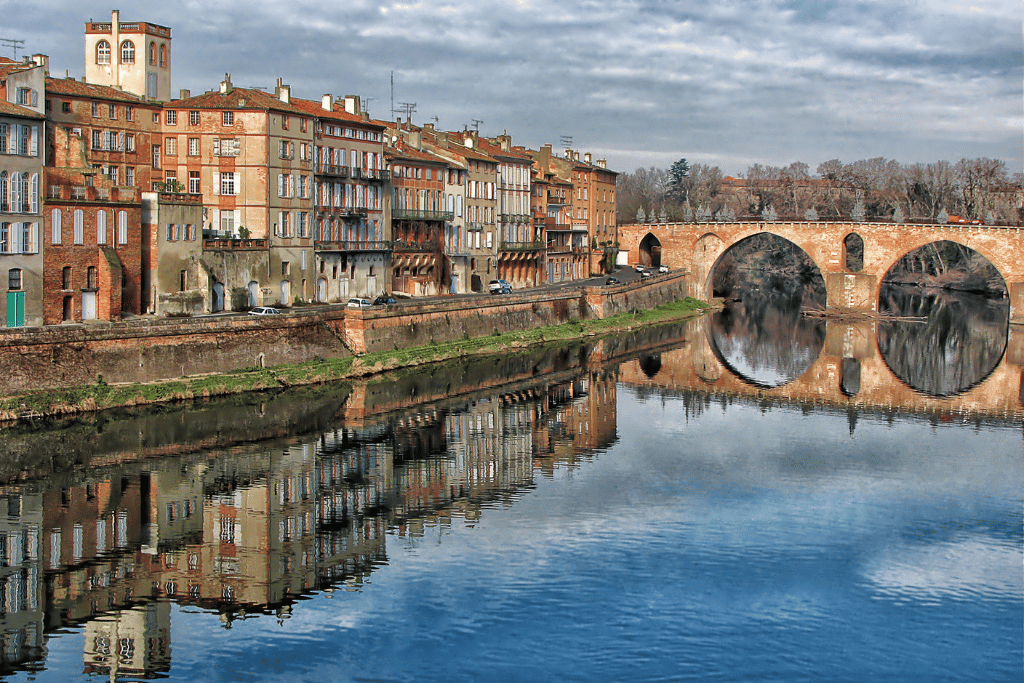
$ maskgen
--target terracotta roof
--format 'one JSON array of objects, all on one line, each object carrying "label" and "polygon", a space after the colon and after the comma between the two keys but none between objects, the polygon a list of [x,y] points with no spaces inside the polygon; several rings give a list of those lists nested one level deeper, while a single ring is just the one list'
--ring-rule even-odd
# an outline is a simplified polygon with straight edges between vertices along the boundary
[{"label": "terracotta roof", "polygon": [[291,97],[290,103],[304,112],[315,117],[358,124],[377,129],[386,130],[386,125],[372,120],[364,120],[362,115],[352,114],[344,110],[342,106],[337,103],[332,103],[332,110],[324,110],[321,102]]},{"label": "terracotta roof", "polygon": [[61,95],[97,99],[111,100],[136,104],[148,104],[144,99],[136,95],[108,86],[86,83],[70,78],[48,78],[46,80],[46,91],[48,95]]},{"label": "terracotta roof", "polygon": [[532,156],[523,148],[513,148],[508,150],[502,149],[500,145],[481,137],[478,142],[478,148],[490,155],[496,157],[504,157],[532,163]]},{"label": "terracotta roof", "polygon": [[4,100],[0,100],[0,115],[5,116],[15,116],[24,118],[45,119],[45,116],[30,109],[10,103]]},{"label": "terracotta roof", "polygon": [[444,159],[424,151],[417,150],[401,144],[401,140],[399,140],[400,147],[385,146],[385,156],[390,158],[403,160],[424,162],[443,165],[447,163]]},{"label": "terracotta roof", "polygon": [[285,103],[263,90],[243,88],[233,88],[229,93],[222,93],[218,90],[185,99],[175,100],[165,105],[169,108],[182,109],[261,110],[267,111],[271,110],[304,115],[309,115],[307,112],[293,105]]},{"label": "terracotta roof", "polygon": [[24,70],[28,68],[35,68],[37,65],[33,63],[26,64],[26,63],[13,60],[4,57],[0,57],[0,77],[4,76]]}]

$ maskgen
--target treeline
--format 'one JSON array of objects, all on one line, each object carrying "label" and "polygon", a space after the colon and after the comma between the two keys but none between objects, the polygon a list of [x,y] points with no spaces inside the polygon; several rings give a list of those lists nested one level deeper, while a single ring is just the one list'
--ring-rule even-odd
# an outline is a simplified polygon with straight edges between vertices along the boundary
[{"label": "treeline", "polygon": [[799,161],[783,167],[753,164],[741,178],[725,177],[719,167],[679,160],[668,169],[650,167],[617,176],[617,212],[619,223],[753,219],[774,220],[828,220],[832,219],[948,222],[952,216],[991,225],[1024,222],[1024,173],[1009,174],[1005,162],[988,158],[962,159],[956,163],[944,161],[906,165],[882,157],[846,163],[834,158],[819,165],[813,175],[808,165]]}]

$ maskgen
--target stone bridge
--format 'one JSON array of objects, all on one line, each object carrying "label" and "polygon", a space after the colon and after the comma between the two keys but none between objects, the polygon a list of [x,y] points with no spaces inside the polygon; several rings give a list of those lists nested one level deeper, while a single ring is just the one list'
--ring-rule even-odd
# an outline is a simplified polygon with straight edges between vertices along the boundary
[{"label": "stone bridge", "polygon": [[1011,326],[1006,351],[1000,364],[978,384],[955,396],[933,397],[915,391],[898,379],[883,359],[877,345],[877,324],[873,322],[843,323],[827,321],[825,344],[816,359],[802,375],[781,386],[769,388],[752,384],[730,370],[710,341],[710,316],[705,316],[688,326],[682,346],[678,340],[662,349],[651,347],[640,359],[624,363],[620,370],[620,381],[638,386],[653,386],[671,390],[693,390],[721,396],[806,405],[827,406],[843,410],[855,409],[924,414],[944,420],[982,416],[1017,421],[1024,419],[1022,387],[1024,360],[1024,329]]},{"label": "stone bridge", "polygon": [[[877,311],[881,284],[886,274],[900,258],[917,248],[934,242],[946,240],[962,244],[987,258],[1004,278],[1010,297],[1012,322],[1024,324],[1024,228],[976,225],[849,222],[730,222],[635,224],[619,226],[621,249],[629,251],[629,264],[660,265],[686,269],[691,276],[691,295],[708,300],[711,296],[711,282],[715,267],[724,253],[739,242],[756,234],[769,233],[790,241],[807,253],[820,270],[827,288],[827,305],[867,312]],[[847,246],[863,244],[863,266],[854,271],[847,256]]]}]

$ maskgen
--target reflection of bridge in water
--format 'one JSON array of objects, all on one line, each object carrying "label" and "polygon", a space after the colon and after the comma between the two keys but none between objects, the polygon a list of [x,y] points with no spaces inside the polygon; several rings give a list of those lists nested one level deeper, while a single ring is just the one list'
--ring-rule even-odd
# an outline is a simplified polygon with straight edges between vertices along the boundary
[{"label": "reflection of bridge in water", "polygon": [[804,373],[792,381],[774,388],[757,386],[739,377],[722,362],[709,341],[710,316],[692,322],[684,338],[675,344],[651,345],[646,357],[622,365],[619,378],[626,384],[658,387],[666,389],[703,391],[715,396],[748,398],[786,403],[926,414],[942,416],[987,417],[1018,420],[1024,418],[1022,387],[1024,359],[1024,329],[1011,325],[1007,349],[1000,364],[981,382],[958,395],[940,398],[928,396],[913,390],[896,377],[882,358],[877,345],[877,323],[870,322],[851,324],[828,321],[825,343],[817,358]]}]

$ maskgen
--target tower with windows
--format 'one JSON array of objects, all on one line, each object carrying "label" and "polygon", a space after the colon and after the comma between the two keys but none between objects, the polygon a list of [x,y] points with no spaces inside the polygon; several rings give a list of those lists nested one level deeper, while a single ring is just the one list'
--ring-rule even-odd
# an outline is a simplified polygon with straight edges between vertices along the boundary
[{"label": "tower with windows", "polygon": [[151,100],[169,101],[171,90],[171,32],[169,28],[145,22],[120,22],[118,10],[113,10],[110,22],[87,22],[85,28],[85,74],[87,82],[99,85],[113,86]]}]

